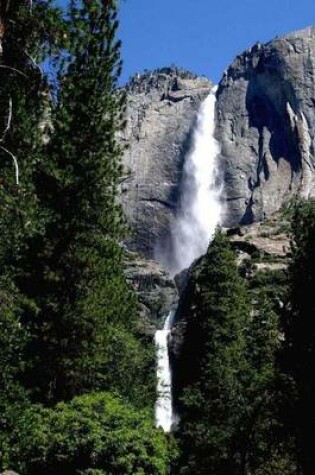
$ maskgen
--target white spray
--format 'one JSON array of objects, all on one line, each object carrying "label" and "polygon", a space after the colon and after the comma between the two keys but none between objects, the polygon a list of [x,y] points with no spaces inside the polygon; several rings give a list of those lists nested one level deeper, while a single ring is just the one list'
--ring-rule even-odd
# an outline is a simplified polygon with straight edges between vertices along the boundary
[{"label": "white spray", "polygon": [[183,184],[179,209],[179,213],[171,229],[172,236],[173,262],[171,270],[174,274],[187,267],[197,258],[206,252],[209,243],[220,220],[220,188],[217,184],[217,173],[216,158],[220,151],[220,147],[214,136],[215,120],[216,86],[201,105],[193,135],[193,141],[192,148],[185,161],[183,172]]},{"label": "white spray", "polygon": [[[183,171],[183,184],[179,209],[179,213],[171,229],[173,254],[165,264],[174,274],[187,267],[197,258],[205,253],[216,228],[220,221],[220,196],[221,190],[217,183],[217,173],[216,158],[220,150],[219,145],[214,136],[215,124],[215,117],[216,87],[211,92],[202,104],[197,117],[196,125],[193,135],[193,142],[192,147],[186,158]],[[170,312],[165,322],[163,330],[157,330],[155,337],[158,364],[157,371],[158,386],[157,390],[158,396],[156,406],[156,424],[161,427],[167,432],[171,430],[174,419],[172,403],[171,370],[168,351],[168,340],[173,322],[174,312]]]}]

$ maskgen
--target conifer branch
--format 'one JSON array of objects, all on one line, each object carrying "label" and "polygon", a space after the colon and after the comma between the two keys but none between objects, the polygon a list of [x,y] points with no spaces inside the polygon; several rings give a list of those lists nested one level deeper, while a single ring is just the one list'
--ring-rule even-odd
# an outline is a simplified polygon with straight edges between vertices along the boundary
[{"label": "conifer branch", "polygon": [[16,186],[17,185],[19,185],[19,168],[17,159],[13,154],[13,153],[8,150],[4,147],[0,145],[0,149],[1,149],[11,156],[13,160],[15,169]]}]

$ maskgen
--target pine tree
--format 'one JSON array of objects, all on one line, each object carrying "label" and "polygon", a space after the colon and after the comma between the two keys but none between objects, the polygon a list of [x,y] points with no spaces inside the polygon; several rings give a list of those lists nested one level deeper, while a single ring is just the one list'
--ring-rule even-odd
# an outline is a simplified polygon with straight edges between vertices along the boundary
[{"label": "pine tree", "polygon": [[121,151],[116,138],[117,132],[121,130],[124,99],[116,88],[121,66],[119,54],[120,43],[115,39],[118,25],[116,1],[94,1],[71,2],[67,22],[67,49],[63,54],[64,60],[57,65],[59,89],[51,114],[53,131],[45,148],[46,159],[37,169],[34,180],[41,213],[46,217],[44,234],[38,233],[29,240],[29,248],[21,265],[22,271],[18,279],[18,287],[32,302],[32,308],[25,312],[23,321],[30,334],[27,368],[22,381],[32,390],[33,398],[50,404],[90,390],[105,389],[117,390],[140,404],[148,397],[145,391],[148,361],[152,362],[144,346],[134,335],[135,319],[135,300],[127,288],[121,266],[122,249],[119,244],[124,232],[124,222],[117,196],[117,190],[122,170],[120,161]]},{"label": "pine tree", "polygon": [[1,2],[0,8],[0,167],[1,171],[0,190],[0,373],[0,468],[4,462],[3,451],[8,433],[12,432],[17,414],[28,404],[27,392],[19,382],[19,374],[25,369],[25,350],[28,339],[28,333],[22,322],[22,314],[31,304],[27,296],[22,294],[17,285],[17,279],[20,274],[20,263],[27,251],[29,238],[43,231],[44,217],[40,215],[33,176],[38,165],[44,159],[42,133],[39,126],[42,120],[45,109],[44,93],[46,85],[45,77],[39,65],[46,57],[48,50],[57,50],[56,39],[56,31],[58,31],[59,11],[53,8],[49,2],[28,2],[12,0]]},{"label": "pine tree", "polygon": [[[246,342],[246,358],[248,365],[243,381],[245,406],[245,410],[239,421],[239,434],[237,440],[237,445],[241,454],[241,473],[265,474],[270,473],[274,475],[292,475],[296,473],[291,452],[292,447],[287,444],[281,434],[281,425],[279,417],[279,399],[278,394],[280,385],[276,362],[276,358],[280,343],[280,327],[279,310],[266,287],[268,280],[274,284],[272,271],[268,277],[268,271],[263,271],[264,277],[251,294],[253,305],[250,318],[245,330]],[[273,291],[279,293],[279,287],[274,287]],[[259,282],[258,274],[255,280]]]},{"label": "pine tree", "polygon": [[315,284],[315,201],[295,203],[291,218],[292,240],[292,260],[289,269],[290,284],[289,293],[289,304],[286,310],[284,320],[284,336],[283,353],[281,358],[283,371],[291,385],[289,407],[291,411],[291,420],[296,438],[298,457],[303,475],[309,475],[314,472],[315,460],[315,414],[314,409],[315,387],[314,379],[315,363],[315,322],[314,318],[315,306],[313,295]]},{"label": "pine tree", "polygon": [[245,355],[245,338],[244,331],[249,314],[249,305],[244,284],[238,273],[234,256],[226,236],[221,232],[217,232],[214,241],[210,246],[207,254],[193,279],[192,292],[187,303],[188,322],[185,333],[187,335],[182,352],[182,358],[180,362],[183,388],[181,399],[182,408],[181,421],[179,429],[184,457],[181,473],[210,474],[235,474],[240,464],[240,453],[235,445],[240,417],[244,412],[244,401],[242,382],[242,376],[247,367]]},{"label": "pine tree", "polygon": [[[33,176],[38,165],[43,159],[43,146],[42,133],[39,126],[43,116],[45,79],[38,64],[44,59],[48,48],[51,48],[49,28],[54,28],[59,14],[57,10],[51,9],[42,1],[33,5],[19,1],[1,2],[0,20],[1,36],[0,67],[0,100],[1,104],[0,137],[0,164],[1,172],[0,195],[0,279],[1,304],[0,323],[6,334],[11,326],[14,337],[14,350],[21,357],[27,333],[21,323],[21,315],[24,307],[29,305],[28,299],[20,293],[15,281],[20,273],[20,262],[27,250],[29,237],[42,232],[44,219],[40,216]],[[10,367],[13,362],[17,363],[17,358],[10,359],[10,354],[13,350],[10,346],[11,339],[8,339],[8,345],[3,344],[2,361],[6,361],[6,368],[1,368],[3,374],[10,370],[16,375],[16,368]],[[10,394],[5,384],[1,390]]]}]

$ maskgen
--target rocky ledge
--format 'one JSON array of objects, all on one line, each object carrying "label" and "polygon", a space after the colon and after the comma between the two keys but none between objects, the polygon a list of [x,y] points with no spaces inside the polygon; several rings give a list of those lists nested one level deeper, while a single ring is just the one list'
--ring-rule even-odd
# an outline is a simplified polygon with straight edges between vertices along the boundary
[{"label": "rocky ledge", "polygon": [[176,286],[174,281],[166,270],[165,271],[157,261],[144,258],[138,254],[133,252],[125,252],[124,269],[127,282],[137,295],[139,307],[139,327],[140,331],[148,335],[154,335],[156,329],[162,327],[165,319],[171,308],[176,306],[178,298]]}]

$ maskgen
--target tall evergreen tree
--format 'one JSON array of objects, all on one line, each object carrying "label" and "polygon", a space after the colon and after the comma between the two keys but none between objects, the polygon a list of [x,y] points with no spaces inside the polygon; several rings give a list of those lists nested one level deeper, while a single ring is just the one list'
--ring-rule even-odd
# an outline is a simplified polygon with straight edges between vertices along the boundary
[{"label": "tall evergreen tree", "polygon": [[289,295],[289,304],[285,313],[284,324],[284,341],[282,359],[282,368],[292,384],[291,399],[289,403],[293,425],[295,429],[299,462],[304,475],[309,475],[314,472],[315,462],[315,413],[314,409],[315,387],[314,377],[315,367],[315,304],[313,293],[315,286],[315,201],[297,203],[294,207],[291,220],[292,238],[292,260],[289,269],[290,284]]},{"label": "tall evergreen tree", "polygon": [[[279,434],[280,428],[278,417],[278,376],[275,363],[276,355],[279,345],[279,322],[277,301],[272,294],[276,292],[272,285],[275,281],[275,275],[265,273],[256,276],[248,283],[240,276],[235,257],[226,236],[218,231],[207,253],[193,271],[183,299],[180,304],[180,312],[187,316],[187,324],[184,331],[184,341],[179,362],[175,366],[175,385],[178,391],[180,418],[178,436],[182,451],[179,473],[238,475],[256,474],[293,475],[296,469],[290,453],[289,446]],[[283,281],[284,276],[277,276],[278,280]]]},{"label": "tall evergreen tree", "polygon": [[63,53],[63,61],[57,65],[59,90],[51,113],[53,132],[45,148],[45,154],[48,158],[37,167],[34,181],[41,214],[45,216],[45,231],[30,238],[28,251],[24,256],[18,281],[19,290],[31,300],[33,306],[24,313],[23,323],[31,334],[27,351],[28,359],[23,381],[31,390],[35,400],[52,403],[92,389],[115,389],[139,403],[148,397],[145,391],[148,359],[146,350],[133,333],[135,325],[135,302],[125,283],[121,263],[122,250],[119,244],[124,232],[124,222],[117,198],[117,189],[122,170],[120,161],[121,151],[115,136],[122,126],[123,98],[116,88],[121,66],[119,53],[120,43],[116,41],[117,21],[116,1],[71,1],[67,18],[67,48]]},{"label": "tall evergreen tree", "polygon": [[236,444],[237,432],[240,418],[244,410],[244,401],[242,378],[247,365],[245,354],[245,338],[244,331],[249,314],[249,305],[245,286],[236,266],[234,254],[231,249],[227,237],[221,232],[217,232],[205,258],[193,278],[192,292],[187,303],[188,322],[185,333],[187,337],[184,344],[181,361],[183,390],[181,399],[182,412],[179,430],[184,457],[180,473],[210,474],[236,474],[240,463],[240,453]]},{"label": "tall evergreen tree", "polygon": [[39,65],[47,56],[49,50],[57,50],[57,36],[60,12],[51,6],[50,2],[39,1],[33,2],[12,0],[1,2],[0,9],[0,201],[0,382],[0,468],[4,460],[2,450],[5,444],[6,437],[12,430],[17,413],[23,410],[28,401],[26,392],[17,379],[25,365],[25,350],[29,334],[22,322],[22,314],[31,304],[28,298],[20,292],[16,282],[20,272],[20,263],[28,249],[29,238],[44,230],[44,217],[40,215],[36,190],[33,178],[38,164],[44,160],[42,133],[39,126],[42,122],[45,106],[45,78]]},{"label": "tall evergreen tree", "polygon": [[[15,375],[16,371],[11,365],[17,363],[21,358],[26,336],[25,330],[21,323],[21,314],[24,307],[28,305],[28,300],[22,296],[16,285],[16,279],[19,274],[20,262],[27,249],[27,242],[30,237],[43,231],[43,218],[39,214],[38,201],[33,177],[37,166],[43,159],[43,145],[42,134],[39,127],[44,113],[44,97],[45,79],[38,64],[46,57],[47,49],[52,47],[49,29],[54,28],[59,14],[58,10],[48,7],[47,3],[39,2],[35,4],[19,1],[1,2],[0,21],[1,36],[0,59],[0,101],[1,105],[0,132],[0,165],[1,173],[0,196],[0,283],[1,301],[0,324],[3,330],[2,336],[12,329],[14,337],[14,349],[10,347],[11,339],[2,346],[2,364],[6,360],[6,368],[0,368],[3,375],[12,369]],[[10,359],[9,355],[14,352],[21,357]],[[7,392],[6,384],[1,390]]]},{"label": "tall evergreen tree", "polygon": [[[241,454],[241,473],[260,475],[271,473],[275,475],[296,475],[296,468],[292,454],[292,446],[289,439],[283,436],[281,421],[279,417],[279,406],[282,402],[279,398],[280,385],[276,362],[276,358],[280,343],[280,326],[279,311],[266,287],[268,280],[274,284],[273,292],[279,293],[279,287],[275,287],[272,271],[268,277],[268,271],[263,271],[264,276],[261,282],[251,295],[253,306],[250,318],[245,330],[246,340],[246,358],[248,365],[243,382],[244,389],[243,393],[245,404],[245,410],[240,419],[237,445]],[[257,275],[256,282],[260,280]]]}]

